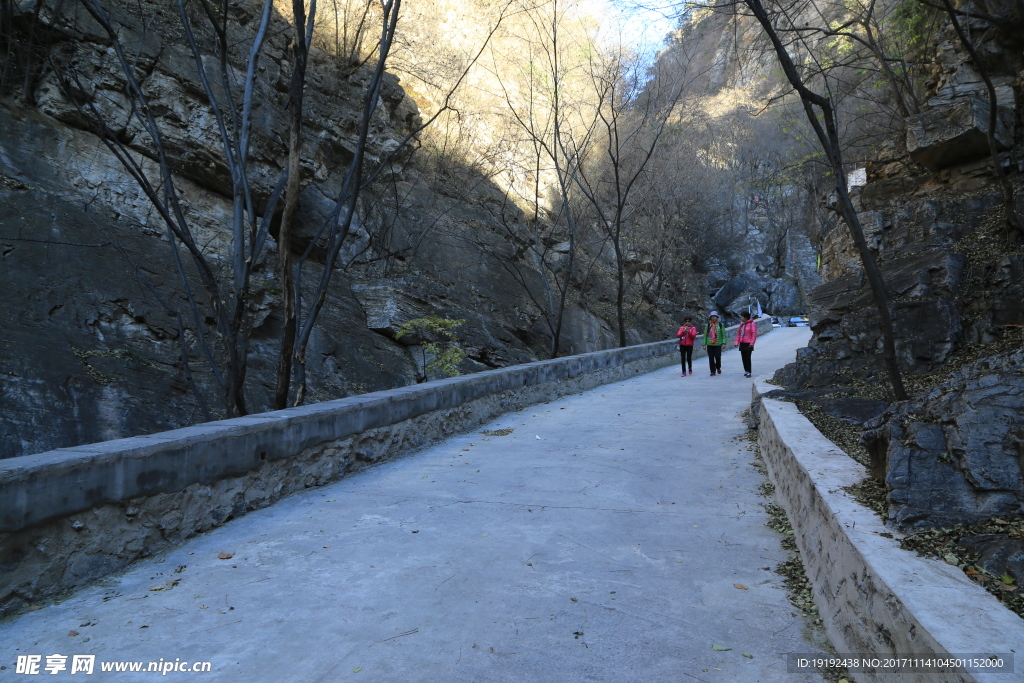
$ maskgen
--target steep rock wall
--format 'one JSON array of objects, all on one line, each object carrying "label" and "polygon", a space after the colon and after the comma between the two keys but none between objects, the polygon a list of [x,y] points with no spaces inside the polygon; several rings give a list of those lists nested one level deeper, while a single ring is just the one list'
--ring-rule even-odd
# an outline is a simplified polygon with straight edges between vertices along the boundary
[{"label": "steep rock wall", "polygon": [[[902,528],[927,527],[981,521],[995,515],[1017,516],[1023,513],[1019,425],[1024,418],[1020,400],[1019,353],[1024,316],[1024,247],[1006,227],[1003,199],[986,142],[988,102],[981,79],[948,25],[943,29],[930,96],[921,113],[908,118],[905,145],[890,144],[866,167],[866,184],[851,192],[869,244],[878,261],[892,301],[899,363],[913,398],[893,404],[884,414],[847,420],[866,427],[864,442],[871,456],[873,477],[886,480],[890,519]],[[887,386],[876,310],[846,228],[841,224],[824,238],[822,253],[824,283],[809,294],[813,338],[794,363],[777,372],[776,381],[805,395],[820,397],[836,390],[886,398]],[[999,160],[1015,190],[1018,217],[1024,207],[1020,192],[1024,185],[1020,115],[1022,43],[983,24],[973,27],[998,93],[997,146],[1004,151]]]},{"label": "steep rock wall", "polygon": [[[0,458],[179,427],[202,420],[182,373],[180,330],[170,310],[187,306],[161,220],[136,184],[101,141],[48,64],[48,58],[88,78],[70,94],[97,109],[149,171],[153,149],[133,121],[106,35],[77,3],[63,3],[61,13],[42,1],[13,3],[14,28],[34,41],[27,71],[5,63],[0,124],[0,285],[9,295],[0,315]],[[471,371],[534,360],[545,355],[550,340],[535,307],[524,296],[524,285],[539,290],[539,273],[524,255],[494,250],[514,264],[517,275],[467,240],[525,219],[480,169],[463,168],[437,175],[410,150],[383,173],[384,189],[363,201],[308,350],[310,400],[317,401],[414,383],[419,372],[408,348],[392,339],[395,326],[415,316],[433,314],[467,320],[458,333],[469,358],[461,369]],[[186,210],[203,249],[213,261],[225,260],[230,238],[230,182],[220,156],[218,134],[174,14],[158,3],[139,3],[146,21],[114,2],[123,43],[136,49],[143,87],[161,114],[159,121]],[[302,189],[295,248],[304,249],[331,208],[353,154],[360,101],[369,73],[314,47],[307,87]],[[254,109],[252,176],[257,200],[264,203],[287,156],[288,39],[283,17],[276,15],[261,64]],[[253,413],[270,407],[281,327],[276,245],[271,238],[268,252],[254,268],[246,402]],[[371,166],[392,151],[421,118],[396,76],[386,77],[366,152]],[[564,353],[581,353],[616,345],[609,320],[572,295],[567,306]],[[628,332],[633,342],[663,338],[679,310],[705,301],[680,296],[684,282]],[[216,386],[189,330],[185,332],[192,371],[219,418]],[[387,256],[371,238],[388,232],[390,268],[367,267]],[[595,301],[610,301],[610,282],[590,282]],[[304,277],[313,282],[322,268],[315,251]],[[202,290],[188,262],[185,268],[194,293]]]}]

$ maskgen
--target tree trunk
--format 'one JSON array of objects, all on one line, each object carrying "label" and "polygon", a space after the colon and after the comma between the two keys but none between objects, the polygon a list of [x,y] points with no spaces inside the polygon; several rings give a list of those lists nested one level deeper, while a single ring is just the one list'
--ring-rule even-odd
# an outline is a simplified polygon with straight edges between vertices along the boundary
[{"label": "tree trunk", "polygon": [[307,60],[306,41],[306,18],[303,0],[293,0],[293,23],[294,31],[293,46],[294,62],[289,94],[291,114],[289,137],[288,175],[283,212],[278,238],[279,273],[282,289],[282,316],[284,324],[277,370],[274,407],[279,410],[287,407],[292,370],[296,333],[296,295],[293,275],[294,261],[291,251],[291,232],[298,203],[301,175],[301,131],[303,115],[304,80]]},{"label": "tree trunk", "polygon": [[616,308],[618,331],[618,336],[619,348],[626,347],[626,339],[624,315],[624,267],[620,241],[619,237],[617,234],[614,243],[617,266],[617,281]]},{"label": "tree trunk", "polygon": [[[760,0],[744,0],[745,5],[750,9],[772,43],[780,63],[787,78],[800,97],[810,124],[816,135],[835,175],[840,212],[857,247],[880,319],[883,341],[884,358],[895,397],[899,400],[906,400],[907,396],[903,383],[895,348],[895,332],[889,305],[887,291],[879,269],[863,235],[863,230],[849,196],[835,115],[830,99],[812,91],[805,85],[785,47],[782,43]],[[819,121],[815,107],[822,113]]]}]

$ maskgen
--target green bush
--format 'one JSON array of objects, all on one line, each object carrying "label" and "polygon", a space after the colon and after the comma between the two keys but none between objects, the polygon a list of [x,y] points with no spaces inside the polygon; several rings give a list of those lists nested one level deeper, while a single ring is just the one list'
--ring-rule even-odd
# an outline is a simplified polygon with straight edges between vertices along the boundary
[{"label": "green bush", "polygon": [[[466,322],[465,320],[445,318],[435,315],[408,320],[398,328],[394,338],[398,339],[411,334],[421,339],[420,344],[424,369],[422,380],[428,379],[430,375],[440,375],[444,377],[453,377],[461,374],[458,368],[467,355],[459,345],[455,330]],[[428,354],[432,356],[431,361],[427,361]]]}]

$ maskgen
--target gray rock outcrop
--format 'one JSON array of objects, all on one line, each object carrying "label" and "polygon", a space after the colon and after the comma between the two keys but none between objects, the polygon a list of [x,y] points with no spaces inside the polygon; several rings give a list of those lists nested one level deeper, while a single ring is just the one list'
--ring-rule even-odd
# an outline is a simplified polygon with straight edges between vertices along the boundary
[{"label": "gray rock outcrop", "polygon": [[[987,130],[989,123],[989,100],[974,94],[969,94],[941,102],[933,102],[925,112],[907,119],[907,149],[912,159],[933,171],[988,156]],[[1006,95],[999,99],[1010,104],[998,107],[995,139],[999,150],[1006,150],[1012,145],[1014,116],[1012,89],[1005,87]]]},{"label": "gray rock outcrop", "polygon": [[1024,350],[971,362],[921,399],[896,404],[885,414],[869,423],[863,439],[877,473],[884,473],[890,507],[890,519],[903,529],[954,525],[963,522],[979,522],[993,516],[1017,516],[1024,513],[1024,481],[1021,464],[1024,454]]},{"label": "gray rock outcrop", "polygon": [[[997,341],[1024,322],[1024,253],[1006,242],[1003,199],[992,164],[987,139],[989,103],[986,85],[948,23],[941,29],[927,97],[919,114],[908,117],[905,152],[895,140],[879,147],[878,158],[866,164],[866,184],[850,190],[868,245],[879,264],[889,293],[895,325],[900,366],[907,375],[938,372],[958,349]],[[881,354],[882,345],[873,302],[861,268],[859,255],[842,223],[826,233],[821,246],[823,284],[806,296],[814,336],[808,350],[776,377],[787,386],[800,387],[875,380],[885,375]],[[1021,149],[1016,102],[1021,94],[1020,74],[1024,61],[1004,27],[991,26],[977,18],[970,23],[998,97],[996,145],[1011,152],[999,162],[1010,172],[1010,183],[1019,188],[1023,180],[1011,160]],[[1017,189],[1017,214],[1024,207]]]}]

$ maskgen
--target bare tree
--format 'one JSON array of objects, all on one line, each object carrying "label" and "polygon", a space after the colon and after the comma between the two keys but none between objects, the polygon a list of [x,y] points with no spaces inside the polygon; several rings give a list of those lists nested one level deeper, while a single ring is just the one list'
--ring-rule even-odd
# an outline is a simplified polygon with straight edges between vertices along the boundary
[{"label": "bare tree", "polygon": [[[620,347],[627,346],[625,310],[627,248],[624,239],[639,204],[634,195],[685,88],[683,81],[676,75],[660,71],[652,82],[644,81],[640,62],[620,48],[606,61],[591,60],[589,76],[598,102],[596,109],[603,138],[603,151],[590,172],[575,173],[573,179],[579,189],[590,202],[614,252],[616,273],[616,320]],[[587,150],[577,147],[572,152],[581,157],[589,156]]]},{"label": "bare tree", "polygon": [[[433,115],[405,135],[402,140],[371,169],[364,169],[368,143],[374,116],[379,105],[389,56],[396,40],[402,0],[381,0],[379,15],[381,31],[375,50],[377,61],[365,87],[353,156],[340,189],[334,200],[335,208],[319,227],[316,234],[292,267],[295,304],[295,339],[292,363],[295,386],[294,405],[302,405],[307,394],[306,352],[319,315],[324,305],[336,269],[349,265],[338,260],[359,211],[361,194],[388,168],[399,152],[452,106],[452,98],[506,16],[510,2],[504,6],[479,49],[470,59],[443,98],[442,104]],[[321,242],[326,245],[323,250],[326,255],[319,274],[309,293],[309,304],[304,309],[303,268]]]},{"label": "bare tree", "polygon": [[[549,355],[555,358],[561,351],[565,311],[574,278],[581,234],[580,207],[573,190],[586,150],[590,145],[597,121],[593,104],[581,101],[569,83],[581,77],[579,60],[571,57],[573,51],[584,53],[596,49],[587,36],[580,43],[567,28],[568,14],[560,0],[551,1],[524,8],[531,36],[523,45],[526,68],[519,68],[518,82],[511,84],[496,65],[493,69],[513,126],[523,137],[516,137],[519,154],[525,151],[529,166],[521,168],[522,175],[530,179],[530,189],[521,197],[529,206],[528,229],[525,233],[509,221],[507,212],[502,213],[502,236],[517,252],[528,257],[527,263],[539,276],[542,292],[535,292],[531,276],[516,259],[509,260],[492,253],[499,263],[519,284],[540,313],[550,334]],[[552,205],[544,181],[545,176],[552,179],[557,196]]]},{"label": "bare tree", "polygon": [[[99,137],[137,183],[165,224],[171,256],[188,303],[194,332],[203,355],[223,393],[223,406],[228,417],[247,414],[245,386],[247,368],[248,300],[253,269],[264,253],[270,220],[284,183],[283,176],[269,197],[262,217],[258,214],[249,176],[249,162],[255,77],[271,19],[273,0],[265,0],[251,37],[244,65],[244,83],[240,89],[232,80],[232,52],[240,36],[234,34],[236,27],[230,25],[227,0],[215,5],[209,0],[200,0],[200,8],[216,61],[216,69],[211,73],[193,27],[193,20],[184,0],[177,0],[178,15],[202,89],[213,116],[222,154],[220,160],[228,169],[232,207],[230,227],[231,243],[228,272],[223,276],[197,241],[175,181],[175,169],[170,159],[158,115],[139,80],[138,61],[142,53],[132,56],[121,40],[122,32],[101,0],[81,0],[81,5],[104,30],[111,45],[130,106],[130,114],[145,136],[143,152],[130,149],[92,99],[83,103],[77,93],[87,91],[78,72],[58,67],[58,74],[67,97],[90,119]],[[206,318],[194,293],[180,249],[184,249],[201,282],[224,351],[218,355],[205,330]],[[192,381],[198,403],[208,415],[204,398]],[[178,342],[187,345],[186,335],[181,334]]]},{"label": "bare tree", "polygon": [[[799,96],[809,123],[825,154],[831,171],[835,178],[839,211],[858,250],[880,319],[885,362],[895,396],[899,401],[907,398],[896,354],[894,326],[890,310],[888,293],[879,268],[868,246],[857,214],[849,195],[839,133],[839,124],[832,99],[809,88],[780,37],[775,24],[760,0],[743,0],[744,5],[749,9],[770,41],[787,80]],[[780,12],[784,20],[791,26],[784,13]],[[827,94],[828,81],[823,79]]]},{"label": "bare tree", "polygon": [[287,180],[283,213],[278,233],[278,246],[279,274],[282,290],[282,317],[284,321],[275,387],[274,408],[281,409],[287,407],[296,332],[296,291],[293,281],[293,260],[291,241],[294,218],[298,207],[301,170],[303,105],[308,54],[316,19],[316,0],[310,0],[310,7],[307,15],[303,0],[292,0],[293,28],[292,48],[293,61],[289,95],[290,122],[288,143]]},{"label": "bare tree", "polygon": [[839,21],[830,21],[829,12],[819,6],[817,0],[811,0],[809,7],[822,23],[818,26],[795,26],[792,30],[805,34],[814,34],[845,39],[866,49],[877,65],[895,100],[901,116],[906,117],[919,113],[921,105],[915,80],[916,73],[909,63],[906,55],[897,50],[893,50],[887,37],[886,15],[891,13],[891,8],[874,0],[854,0],[842,6],[846,16]]}]

